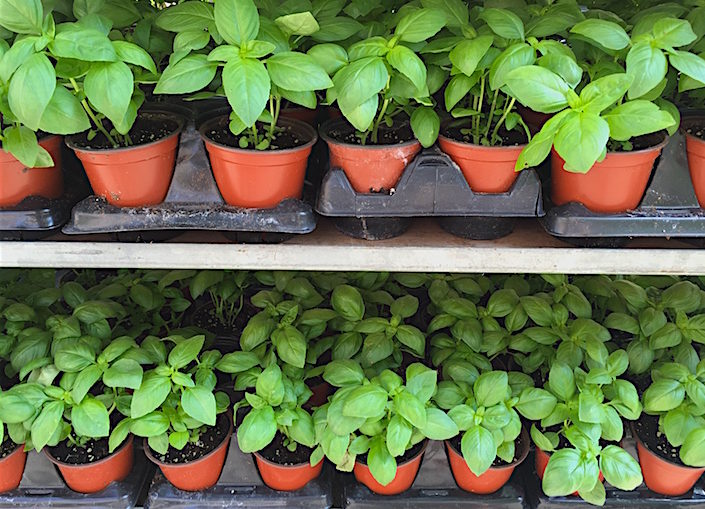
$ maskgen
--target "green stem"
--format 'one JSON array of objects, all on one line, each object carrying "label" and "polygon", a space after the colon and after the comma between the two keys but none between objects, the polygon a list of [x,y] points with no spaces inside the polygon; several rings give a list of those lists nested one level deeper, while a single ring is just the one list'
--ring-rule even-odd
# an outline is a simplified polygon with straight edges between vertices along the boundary
[{"label": "green stem", "polygon": [[[115,148],[119,146],[114,139],[97,118],[95,114],[92,110],[86,99],[82,99],[81,104],[82,106],[97,128],[106,138],[111,145]],[[80,92],[77,82],[71,77],[70,81],[73,87],[76,92]]]},{"label": "green stem", "polygon": [[505,110],[502,116],[496,125],[493,131],[492,138],[494,139],[497,135],[500,128],[513,108],[516,101],[513,97],[508,104],[508,106]]},{"label": "green stem", "polygon": [[499,93],[499,89],[498,88],[495,92],[489,114],[489,118],[488,120],[484,137],[487,138],[490,132],[495,109]]},{"label": "green stem", "polygon": [[386,112],[389,105],[390,99],[385,99],[381,110],[373,125],[372,139],[373,143],[378,143],[378,130],[382,120]]}]

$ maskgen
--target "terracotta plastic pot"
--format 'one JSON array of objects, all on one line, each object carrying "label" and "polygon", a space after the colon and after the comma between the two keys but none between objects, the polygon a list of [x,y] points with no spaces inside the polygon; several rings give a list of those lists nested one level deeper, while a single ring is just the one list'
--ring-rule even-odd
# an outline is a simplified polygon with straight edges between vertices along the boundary
[{"label": "terracotta plastic pot", "polygon": [[530,131],[533,135],[539,132],[547,121],[555,115],[553,114],[547,114],[536,111],[519,104],[517,106],[517,111],[529,128]]},{"label": "terracotta plastic pot", "polygon": [[[697,137],[691,134],[686,133],[686,146],[689,169],[691,178],[698,201],[701,207],[705,208],[705,140]],[[701,119],[702,125],[705,125],[705,119]]]},{"label": "terracotta plastic pot", "polygon": [[132,436],[116,451],[104,459],[88,464],[66,464],[53,457],[47,449],[44,450],[46,455],[59,469],[68,487],[74,491],[81,493],[96,493],[108,487],[111,483],[120,481],[126,478],[132,470],[134,455],[133,438]]},{"label": "terracotta plastic pot", "polygon": [[382,495],[397,495],[409,489],[413,483],[420,467],[424,452],[427,446],[426,441],[423,446],[416,456],[405,462],[397,465],[397,471],[395,477],[390,483],[385,486],[379,483],[372,475],[368,466],[358,461],[355,464],[353,472],[356,479],[375,493]]},{"label": "terracotta plastic pot", "polygon": [[313,394],[306,403],[306,408],[315,408],[322,405],[326,403],[332,391],[332,386],[325,381],[310,388]]},{"label": "terracotta plastic pot", "polygon": [[61,136],[50,136],[43,139],[38,143],[49,152],[54,162],[54,166],[46,168],[27,168],[8,152],[0,150],[0,207],[10,207],[16,205],[29,196],[39,196],[51,199],[60,197],[63,192],[63,184],[61,146]]},{"label": "terracotta plastic pot", "polygon": [[320,129],[321,137],[328,143],[330,163],[331,167],[339,167],[344,171],[354,190],[359,193],[366,193],[377,192],[394,188],[406,167],[421,150],[421,144],[416,140],[393,145],[370,145],[364,146],[345,143],[333,139],[327,134],[333,129],[347,126],[347,122],[343,119],[328,121]]},{"label": "terracotta plastic pot", "polygon": [[573,173],[564,170],[565,162],[554,149],[552,153],[551,179],[551,198],[554,204],[559,205],[571,202],[579,202],[596,213],[618,213],[636,208],[641,201],[652,172],[654,164],[666,143],[665,139],[659,145],[640,151],[608,153],[604,161],[596,163],[586,174]]},{"label": "terracotta plastic pot", "polygon": [[301,107],[294,107],[290,108],[286,108],[281,110],[280,116],[283,118],[297,120],[315,127],[317,126],[318,110]]},{"label": "terracotta plastic pot", "polygon": [[177,464],[163,463],[156,458],[145,440],[144,445],[145,453],[150,460],[158,466],[163,474],[176,488],[186,491],[202,491],[215,485],[220,477],[225,461],[233,429],[232,417],[228,413],[229,427],[226,437],[218,447],[206,455],[192,462]]},{"label": "terracotta plastic pot", "polygon": [[[535,468],[540,480],[543,480],[544,474],[551,456],[550,454],[536,447],[535,454]],[[603,472],[599,472],[599,478],[600,482],[604,482],[604,477],[602,473]],[[575,492],[571,495],[577,496],[579,492]]]},{"label": "terracotta plastic pot", "polygon": [[530,439],[528,434],[525,429],[522,429],[522,442],[524,446],[517,459],[512,463],[508,465],[497,467],[492,467],[480,476],[477,476],[471,471],[461,453],[452,446],[449,441],[445,442],[447,452],[452,472],[457,484],[464,490],[476,494],[488,494],[496,492],[507,483],[515,469],[519,465],[525,460],[529,452]]},{"label": "terracotta plastic pot", "polygon": [[635,432],[633,427],[633,434],[636,438],[638,455],[641,468],[646,486],[654,492],[669,496],[679,496],[684,494],[691,490],[696,482],[705,472],[705,468],[696,468],[675,464],[660,457],[649,450]]},{"label": "terracotta plastic pot", "polygon": [[2,493],[16,489],[20,484],[24,471],[26,460],[26,455],[23,445],[17,447],[11,454],[0,460],[0,493]]},{"label": "terracotta plastic pot", "polygon": [[294,491],[302,488],[311,481],[315,479],[320,475],[323,465],[323,459],[314,467],[307,463],[296,465],[282,465],[269,461],[258,453],[254,453],[258,469],[261,476],[266,485],[275,490],[282,491]]},{"label": "terracotta plastic pot", "polygon": [[140,114],[144,117],[158,118],[175,122],[177,126],[170,135],[152,143],[116,149],[88,149],[76,144],[77,136],[69,137],[67,143],[81,161],[95,194],[103,197],[112,205],[120,207],[137,207],[153,205],[163,202],[166,196],[173,176],[180,131],[183,127],[183,120],[178,115],[151,112]]},{"label": "terracotta plastic pot", "polygon": [[228,116],[210,119],[201,126],[200,131],[209,154],[213,173],[222,196],[229,205],[247,208],[273,208],[286,198],[301,199],[308,160],[313,146],[317,140],[317,134],[311,126],[301,121],[289,119],[280,119],[279,125],[293,129],[302,140],[309,140],[303,145],[290,149],[260,151],[230,147],[211,140],[208,136],[211,131],[226,128],[228,124]]},{"label": "terracotta plastic pot", "polygon": [[449,155],[460,168],[471,189],[478,193],[507,193],[517,178],[518,174],[515,170],[517,160],[525,145],[506,147],[487,147],[458,141],[439,135],[439,144],[442,151]]}]

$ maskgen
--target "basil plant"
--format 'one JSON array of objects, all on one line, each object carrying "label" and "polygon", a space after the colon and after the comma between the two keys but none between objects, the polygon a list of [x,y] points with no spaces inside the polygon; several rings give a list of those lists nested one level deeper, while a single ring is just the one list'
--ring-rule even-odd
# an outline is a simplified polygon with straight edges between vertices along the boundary
[{"label": "basil plant", "polygon": [[196,443],[206,428],[215,426],[218,415],[227,412],[231,403],[225,393],[215,391],[216,381],[215,368],[222,356],[218,351],[202,351],[205,337],[201,335],[186,339],[177,335],[162,340],[152,336],[145,339],[140,346],[141,350],[155,367],[145,372],[142,382],[132,396],[128,409],[129,419],[125,419],[113,432],[110,437],[111,447],[120,442],[130,433],[148,439],[149,446],[158,453],[166,454],[170,447],[181,451],[189,442]]},{"label": "basil plant", "polygon": [[315,465],[325,456],[334,463],[339,470],[352,472],[357,456],[367,455],[366,462],[373,477],[382,485],[388,485],[396,476],[397,460],[413,447],[426,439],[445,440],[458,435],[458,427],[448,415],[433,404],[432,399],[437,387],[437,373],[419,363],[412,364],[406,370],[406,381],[391,370],[385,370],[371,379],[366,378],[361,366],[353,360],[337,360],[327,364],[323,377],[329,383],[338,388],[328,403],[315,410],[313,416],[317,447],[311,458],[311,464]]},{"label": "basil plant", "polygon": [[231,132],[239,138],[239,147],[263,150],[276,147],[276,139],[282,128],[279,124],[282,99],[313,108],[317,102],[315,91],[329,89],[333,84],[325,70],[308,54],[279,47],[265,38],[270,23],[262,23],[257,7],[252,0],[217,0],[213,8],[207,4],[193,1],[185,3],[191,11],[202,12],[198,21],[182,16],[173,16],[161,21],[161,26],[178,33],[177,38],[183,33],[194,31],[194,23],[202,29],[207,28],[217,45],[211,52],[204,53],[210,39],[202,37],[192,46],[172,57],[155,89],[157,94],[187,94],[203,91],[214,79],[218,70],[222,67],[221,78],[224,92],[232,109],[229,126]]},{"label": "basil plant", "polygon": [[643,395],[644,413],[659,416],[659,431],[664,434],[671,445],[679,449],[679,458],[686,465],[693,467],[705,467],[705,361],[700,361],[693,370],[679,363],[666,363],[653,370],[651,374],[653,381]]}]

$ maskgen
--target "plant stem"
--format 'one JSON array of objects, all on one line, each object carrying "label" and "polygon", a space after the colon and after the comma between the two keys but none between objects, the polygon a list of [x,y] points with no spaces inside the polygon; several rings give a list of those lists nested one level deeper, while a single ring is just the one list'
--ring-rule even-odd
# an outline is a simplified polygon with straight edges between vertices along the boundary
[{"label": "plant stem", "polygon": [[[81,104],[82,106],[97,128],[106,138],[111,145],[115,148],[119,146],[114,139],[97,118],[95,114],[92,110],[86,99],[82,99]],[[80,92],[78,85],[75,80],[71,77],[70,81],[73,87],[76,92]]]},{"label": "plant stem", "polygon": [[382,120],[386,112],[389,105],[389,99],[385,99],[380,113],[375,121],[373,125],[372,139],[373,143],[378,143],[378,130]]},{"label": "plant stem", "polygon": [[491,106],[489,114],[489,118],[487,123],[486,130],[484,136],[486,138],[488,137],[491,129],[492,122],[497,101],[499,93],[499,89],[497,89],[494,94],[493,100]]},{"label": "plant stem", "polygon": [[502,116],[496,125],[493,131],[492,138],[496,137],[500,128],[513,108],[516,101],[513,97],[508,104],[508,106],[505,110]]}]

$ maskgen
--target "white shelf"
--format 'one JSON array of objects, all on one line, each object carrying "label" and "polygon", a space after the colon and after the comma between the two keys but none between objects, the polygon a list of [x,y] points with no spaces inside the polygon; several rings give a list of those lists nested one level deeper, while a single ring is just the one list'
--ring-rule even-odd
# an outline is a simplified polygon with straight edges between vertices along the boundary
[{"label": "white shelf", "polygon": [[33,242],[0,242],[0,266],[32,268],[41,267],[72,268],[207,268],[211,269],[403,271],[412,272],[618,274],[650,274],[705,275],[705,250],[674,240],[649,240],[633,241],[624,249],[589,249],[572,247],[545,234],[535,220],[521,221],[513,235],[494,241],[467,241],[443,232],[432,220],[417,220],[406,234],[395,239],[373,242],[351,239],[339,233],[329,221],[323,220],[312,235],[297,237],[279,245],[253,245],[229,243],[221,234],[212,232],[190,232],[164,243],[119,243],[110,241],[108,237],[70,237],[61,235],[49,241]]}]

